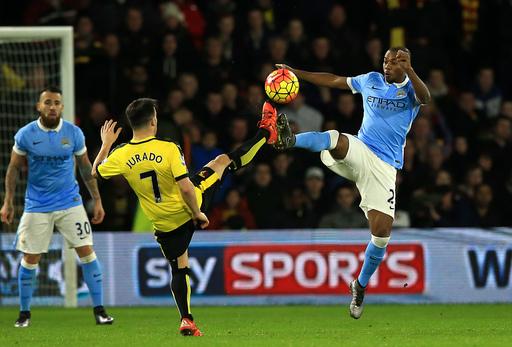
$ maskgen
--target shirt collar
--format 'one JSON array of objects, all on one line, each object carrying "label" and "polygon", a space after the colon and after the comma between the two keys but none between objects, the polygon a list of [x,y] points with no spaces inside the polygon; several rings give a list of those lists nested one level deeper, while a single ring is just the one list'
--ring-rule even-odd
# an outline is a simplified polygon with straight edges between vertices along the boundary
[{"label": "shirt collar", "polygon": [[151,136],[145,137],[146,138],[136,140],[136,141],[132,139],[132,140],[129,141],[130,144],[138,144],[146,142],[155,138],[157,137],[154,135]]},{"label": "shirt collar", "polygon": [[393,86],[394,84],[396,88],[401,88],[405,86],[409,81],[409,79],[407,75],[406,74],[404,81],[403,81],[400,83],[393,83]]},{"label": "shirt collar", "polygon": [[40,118],[38,118],[37,123],[38,127],[42,130],[46,132],[55,131],[55,132],[59,132],[62,127],[63,123],[62,117],[61,119],[60,117],[59,123],[56,128],[53,129],[45,127],[42,123]]}]

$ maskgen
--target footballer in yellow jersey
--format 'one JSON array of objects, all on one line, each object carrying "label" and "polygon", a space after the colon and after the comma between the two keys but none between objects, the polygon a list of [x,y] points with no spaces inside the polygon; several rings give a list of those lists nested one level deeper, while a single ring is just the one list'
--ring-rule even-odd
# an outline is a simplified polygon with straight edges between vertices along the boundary
[{"label": "footballer in yellow jersey", "polygon": [[207,164],[197,174],[189,175],[183,155],[179,146],[172,142],[159,139],[155,137],[157,129],[157,105],[154,99],[142,98],[134,101],[127,106],[126,115],[133,132],[132,140],[128,144],[123,144],[109,151],[121,132],[121,128],[116,128],[117,123],[111,120],[105,122],[101,129],[102,146],[93,164],[92,173],[95,177],[107,179],[117,175],[123,175],[138,197],[143,210],[153,224],[156,239],[170,264],[172,272],[171,290],[175,299],[181,318],[180,333],[185,336],[201,336],[202,334],[195,324],[190,309],[190,284],[188,262],[188,248],[196,226],[204,228],[210,223],[204,212],[226,169],[235,171],[249,163],[265,143],[274,144],[277,139],[277,110],[268,102],[264,103],[258,131],[254,137],[229,154],[221,154]]}]

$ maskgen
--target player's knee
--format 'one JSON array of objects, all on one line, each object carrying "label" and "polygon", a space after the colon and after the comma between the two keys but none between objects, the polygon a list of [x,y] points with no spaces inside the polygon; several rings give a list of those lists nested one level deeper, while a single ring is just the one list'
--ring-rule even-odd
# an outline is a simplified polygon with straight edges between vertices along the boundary
[{"label": "player's knee", "polygon": [[343,134],[339,134],[338,141],[336,147],[330,151],[331,155],[334,159],[341,160],[345,159],[346,156],[348,152],[349,142],[347,136]]},{"label": "player's knee", "polygon": [[41,256],[40,254],[24,254],[23,259],[24,263],[28,266],[25,266],[25,267],[33,265],[37,265],[39,263]]},{"label": "player's knee", "polygon": [[391,234],[391,225],[388,225],[384,223],[376,223],[371,226],[371,232],[372,236],[374,236],[382,238],[386,238],[390,236]]},{"label": "player's knee", "polygon": [[85,245],[87,246],[83,246],[75,248],[75,250],[80,259],[81,258],[87,257],[95,253],[92,247],[93,246]]},{"label": "player's knee", "polygon": [[223,173],[226,168],[231,163],[231,159],[225,154],[221,154],[207,164],[206,166],[211,168],[212,169],[217,173],[219,177],[222,177]]}]

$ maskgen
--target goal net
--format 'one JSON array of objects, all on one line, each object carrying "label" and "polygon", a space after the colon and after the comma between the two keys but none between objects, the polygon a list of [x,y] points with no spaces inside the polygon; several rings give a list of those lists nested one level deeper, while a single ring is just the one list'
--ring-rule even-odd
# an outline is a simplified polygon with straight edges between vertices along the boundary
[{"label": "goal net", "polygon": [[[4,182],[16,131],[29,122],[37,119],[35,106],[41,90],[46,86],[53,85],[60,87],[63,91],[63,101],[66,107],[64,115],[65,120],[74,121],[74,83],[73,60],[73,31],[71,27],[0,27],[0,196],[3,201],[5,191]],[[42,257],[38,272],[38,283],[34,298],[34,305],[43,298],[45,304],[64,303],[68,306],[76,306],[76,266],[75,255],[64,248],[60,235],[54,235],[49,252]],[[10,304],[17,301],[17,271],[22,255],[14,250],[13,243],[18,223],[23,211],[26,182],[26,169],[18,178],[14,201],[15,209],[15,222],[10,225],[0,224],[0,304]],[[68,273],[67,279],[62,275]]]}]

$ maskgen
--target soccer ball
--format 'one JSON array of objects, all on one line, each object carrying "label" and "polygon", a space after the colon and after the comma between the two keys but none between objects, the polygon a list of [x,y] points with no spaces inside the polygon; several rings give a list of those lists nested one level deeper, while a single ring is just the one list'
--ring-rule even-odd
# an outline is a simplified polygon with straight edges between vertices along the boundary
[{"label": "soccer ball", "polygon": [[287,69],[278,69],[271,72],[267,77],[265,83],[265,90],[267,95],[270,100],[276,103],[283,104],[288,103],[292,101],[297,97],[299,89],[299,83],[296,75],[291,71]]}]

